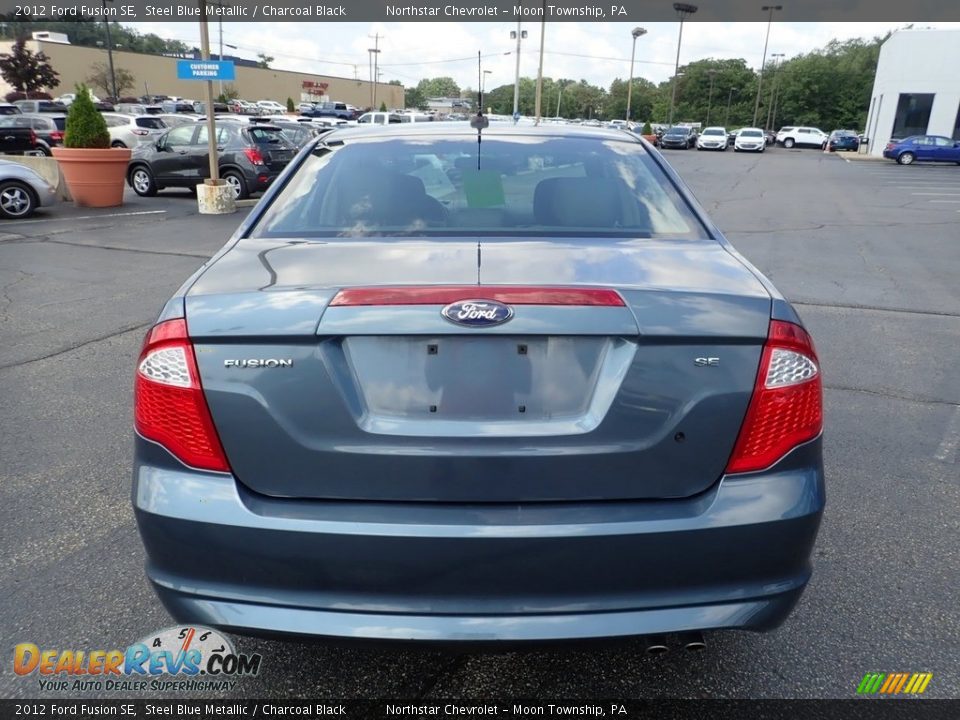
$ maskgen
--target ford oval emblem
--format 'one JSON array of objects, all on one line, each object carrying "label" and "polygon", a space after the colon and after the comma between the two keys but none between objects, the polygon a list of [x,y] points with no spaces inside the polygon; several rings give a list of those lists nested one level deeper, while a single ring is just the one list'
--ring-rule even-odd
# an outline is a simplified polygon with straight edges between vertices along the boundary
[{"label": "ford oval emblem", "polygon": [[513,316],[513,309],[509,306],[499,302],[487,300],[462,300],[449,304],[440,311],[444,318],[456,324],[471,327],[484,327],[502,324],[510,320]]}]

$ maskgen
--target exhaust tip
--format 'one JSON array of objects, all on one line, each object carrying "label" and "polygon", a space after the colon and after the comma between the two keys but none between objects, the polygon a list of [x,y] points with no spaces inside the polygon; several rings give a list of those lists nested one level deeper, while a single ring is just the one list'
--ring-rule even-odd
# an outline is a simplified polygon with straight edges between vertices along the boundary
[{"label": "exhaust tip", "polygon": [[646,652],[650,655],[661,655],[669,651],[669,647],[666,642],[665,638],[659,636],[656,636],[648,638]]},{"label": "exhaust tip", "polygon": [[682,638],[682,645],[687,652],[697,652],[705,650],[707,646],[705,639],[701,633],[687,633]]}]

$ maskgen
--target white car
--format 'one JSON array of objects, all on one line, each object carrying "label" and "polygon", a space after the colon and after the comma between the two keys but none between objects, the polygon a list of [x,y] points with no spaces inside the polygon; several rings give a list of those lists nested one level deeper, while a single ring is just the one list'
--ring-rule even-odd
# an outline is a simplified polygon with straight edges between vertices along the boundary
[{"label": "white car", "polygon": [[728,143],[728,135],[725,128],[717,126],[705,128],[698,137],[697,142],[697,149],[702,150],[707,149],[725,151]]},{"label": "white car", "polygon": [[261,100],[256,103],[257,107],[262,114],[270,114],[285,113],[287,110],[286,106],[278,102],[270,100]]},{"label": "white car", "polygon": [[[73,102],[76,97],[76,93],[67,93],[55,98],[54,101],[59,102],[65,105],[69,106]],[[94,103],[98,103],[102,100],[90,92],[91,99]]]},{"label": "white car", "polygon": [[154,142],[156,138],[168,128],[165,122],[156,115],[130,115],[106,112],[102,114],[106,122],[111,139],[111,146],[133,148],[142,143]]},{"label": "white car", "polygon": [[759,128],[743,128],[737,134],[734,144],[734,150],[737,152],[741,151],[764,152],[766,145],[766,139],[764,131]]},{"label": "white car", "polygon": [[777,144],[781,144],[786,148],[791,148],[795,146],[821,148],[828,137],[828,135],[818,128],[808,127],[799,127],[790,126],[781,128],[777,135],[776,140]]}]

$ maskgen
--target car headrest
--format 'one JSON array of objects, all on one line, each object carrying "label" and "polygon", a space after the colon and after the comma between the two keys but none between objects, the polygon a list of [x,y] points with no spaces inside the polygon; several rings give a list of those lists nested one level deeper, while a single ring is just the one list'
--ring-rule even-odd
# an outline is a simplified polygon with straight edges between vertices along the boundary
[{"label": "car headrest", "polygon": [[536,223],[549,226],[592,227],[620,227],[622,211],[618,183],[610,178],[594,177],[563,177],[541,180],[535,188],[533,206]]}]

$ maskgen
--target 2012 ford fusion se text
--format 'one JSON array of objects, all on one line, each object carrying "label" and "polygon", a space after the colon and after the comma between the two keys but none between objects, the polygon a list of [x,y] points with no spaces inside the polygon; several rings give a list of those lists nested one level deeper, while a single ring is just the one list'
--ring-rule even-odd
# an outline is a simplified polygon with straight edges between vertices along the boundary
[{"label": "2012 ford fusion se text", "polygon": [[377,640],[512,642],[611,638],[714,629],[768,630],[780,624],[798,601],[811,575],[811,554],[824,506],[821,375],[813,343],[796,312],[766,279],[732,248],[658,152],[625,130],[492,124],[480,134],[464,122],[335,130],[302,150],[223,248],[170,299],[147,336],[136,368],[134,508],[147,555],[147,575],[173,617],[237,632]]}]

